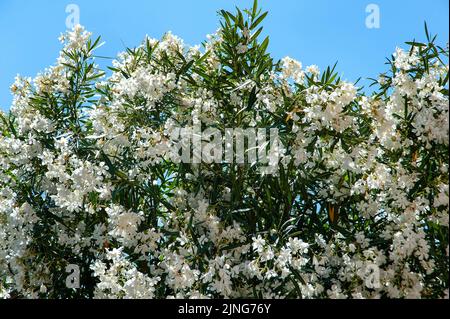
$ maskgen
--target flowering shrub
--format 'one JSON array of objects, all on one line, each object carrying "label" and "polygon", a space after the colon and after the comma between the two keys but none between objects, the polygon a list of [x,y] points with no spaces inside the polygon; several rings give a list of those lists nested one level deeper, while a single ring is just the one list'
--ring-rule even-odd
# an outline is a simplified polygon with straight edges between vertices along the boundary
[{"label": "flowering shrub", "polygon": [[[267,13],[262,13],[255,4],[252,9],[233,13],[221,11],[221,28],[199,47],[187,47],[181,39],[168,32],[160,41],[146,37],[141,45],[118,55],[107,78],[95,63],[93,53],[100,43],[80,26],[60,37],[64,46],[56,64],[32,80],[19,77],[11,88],[15,96],[11,111],[0,116],[0,296],[4,298],[241,298],[433,298],[448,297],[449,247],[449,202],[448,171],[449,157],[448,50],[437,46],[427,31],[428,43],[409,42],[407,50],[397,49],[389,63],[389,70],[374,81],[377,91],[368,97],[354,84],[342,81],[331,67],[321,73],[316,65],[303,68],[300,62],[287,57],[276,63],[267,52],[268,38],[260,41],[261,23]],[[179,142],[172,137],[176,129],[192,130],[196,125],[203,131],[213,127],[224,135],[227,128],[277,129],[281,144],[270,151],[266,163],[180,161]],[[80,289],[66,287],[67,265],[76,265],[80,271]],[[258,153],[267,147],[258,145]]]}]

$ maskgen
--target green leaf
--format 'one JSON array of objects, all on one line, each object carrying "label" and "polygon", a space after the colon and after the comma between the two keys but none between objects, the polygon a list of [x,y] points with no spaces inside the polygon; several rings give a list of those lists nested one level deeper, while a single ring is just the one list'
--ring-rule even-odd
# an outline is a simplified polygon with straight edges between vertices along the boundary
[{"label": "green leaf", "polygon": [[263,54],[265,53],[267,48],[269,44],[269,36],[267,36],[262,43],[260,47],[260,51],[262,55]]},{"label": "green leaf", "polygon": [[268,12],[266,12],[264,13],[255,20],[255,22],[253,22],[250,28],[250,30],[252,30],[256,28],[265,18],[267,16]]},{"label": "green leaf", "polygon": [[254,0],[253,4],[252,13],[252,19],[253,19],[257,16],[258,2],[257,0]]}]

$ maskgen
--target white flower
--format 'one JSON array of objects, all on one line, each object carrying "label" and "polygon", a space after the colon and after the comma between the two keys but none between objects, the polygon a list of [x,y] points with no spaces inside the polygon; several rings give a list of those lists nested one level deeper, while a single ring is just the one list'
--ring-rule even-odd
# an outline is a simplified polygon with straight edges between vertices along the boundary
[{"label": "white flower", "polygon": [[241,43],[237,45],[236,49],[238,54],[243,54],[247,52],[248,50],[248,45],[243,43]]}]

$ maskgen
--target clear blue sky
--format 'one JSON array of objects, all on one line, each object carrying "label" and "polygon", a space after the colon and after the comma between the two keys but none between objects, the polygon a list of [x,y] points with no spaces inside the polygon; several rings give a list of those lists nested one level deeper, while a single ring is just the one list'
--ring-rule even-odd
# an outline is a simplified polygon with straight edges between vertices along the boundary
[{"label": "clear blue sky", "polygon": [[[222,8],[230,10],[236,5],[242,8],[251,6],[253,0],[128,0],[124,1],[112,0],[0,0],[0,108],[8,110],[12,100],[9,88],[16,74],[34,77],[37,73],[55,62],[60,46],[57,38],[66,28],[66,5],[73,3],[80,7],[80,23],[96,35],[101,35],[106,43],[96,54],[107,56],[114,56],[125,48],[138,45],[146,34],[157,39],[168,30],[180,36],[189,44],[198,44],[204,39],[206,34],[214,32],[218,26],[217,10]],[[322,69],[338,61],[338,69],[346,80],[354,81],[359,77],[376,77],[384,68],[385,57],[391,54],[396,46],[413,39],[424,40],[423,22],[427,21],[431,32],[439,34],[440,43],[444,45],[448,42],[449,12],[449,0],[340,0],[260,0],[260,6],[270,12],[265,22],[265,34],[271,37],[269,49],[277,59],[288,55],[301,61],[304,65],[317,64]],[[380,29],[367,29],[365,22],[367,15],[366,6],[371,3],[377,4],[380,9]]]}]

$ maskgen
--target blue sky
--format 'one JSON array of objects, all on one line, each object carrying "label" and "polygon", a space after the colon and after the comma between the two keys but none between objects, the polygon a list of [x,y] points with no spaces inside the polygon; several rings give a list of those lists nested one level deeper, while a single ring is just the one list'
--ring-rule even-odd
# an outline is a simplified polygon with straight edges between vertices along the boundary
[{"label": "blue sky", "polygon": [[[57,38],[66,28],[66,6],[73,3],[80,8],[80,23],[96,35],[101,35],[106,44],[96,53],[103,56],[114,56],[125,48],[138,45],[146,34],[157,39],[169,30],[183,38],[187,44],[198,44],[205,39],[206,34],[214,32],[219,25],[216,11],[223,8],[231,10],[236,6],[249,8],[254,0],[166,0],[162,1],[148,0],[69,0],[0,0],[0,109],[8,110],[12,100],[9,88],[16,74],[33,77],[39,72],[55,62],[60,46]],[[316,64],[322,69],[338,61],[337,69],[345,79],[353,81],[359,78],[376,77],[384,68],[385,57],[390,55],[396,47],[411,39],[424,40],[423,22],[427,21],[430,31],[439,35],[438,42],[444,45],[448,42],[449,12],[449,0],[345,0],[341,1],[327,0],[259,0],[261,6],[270,12],[264,24],[264,31],[271,39],[269,50],[275,58],[281,58],[288,55],[301,61],[303,65]],[[380,10],[380,29],[370,29],[366,27],[366,6],[372,3],[377,4]],[[101,61],[103,66],[110,61]]]}]

